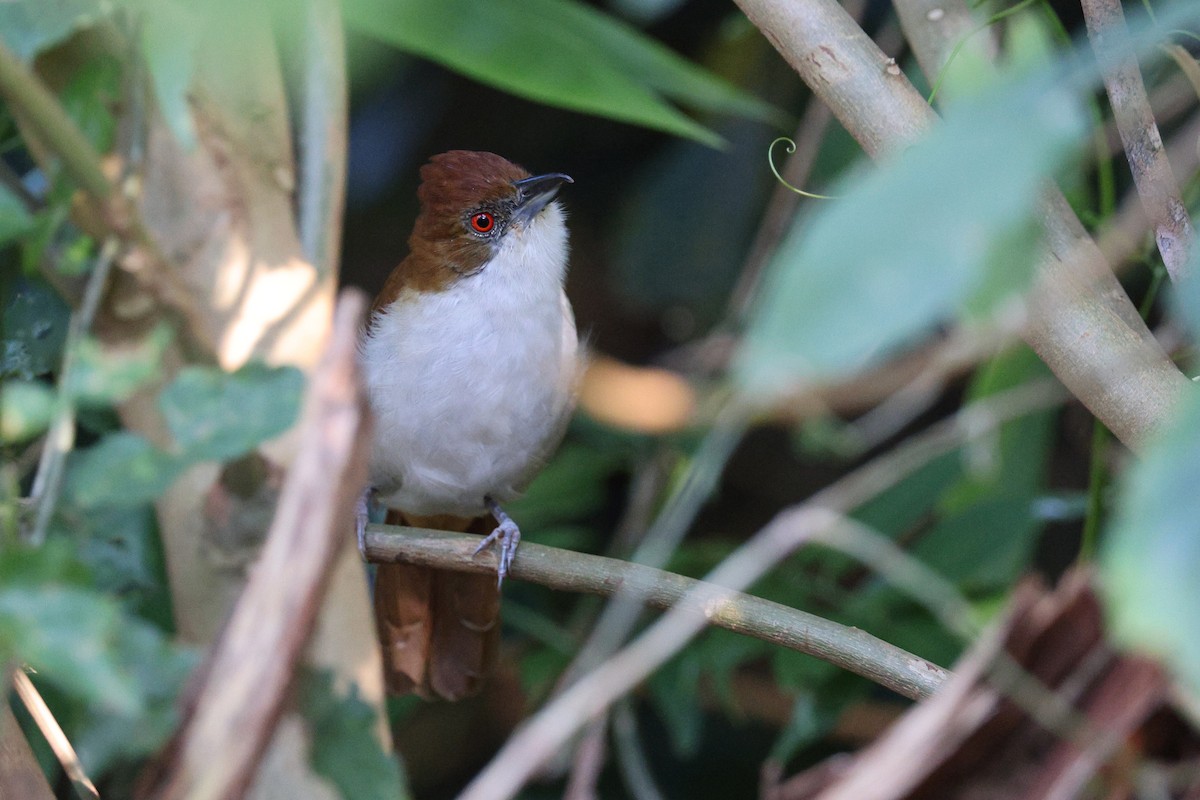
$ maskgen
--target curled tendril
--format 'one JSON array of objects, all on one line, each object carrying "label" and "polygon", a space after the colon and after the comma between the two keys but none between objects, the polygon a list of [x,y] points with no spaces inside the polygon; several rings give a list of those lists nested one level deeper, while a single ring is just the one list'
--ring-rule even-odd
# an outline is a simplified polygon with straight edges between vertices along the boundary
[{"label": "curled tendril", "polygon": [[768,148],[768,162],[771,170],[778,182],[791,191],[804,197],[815,199],[835,199],[834,197],[808,192],[791,185],[781,174],[774,161],[774,147],[781,142],[787,143],[786,150],[789,155],[796,152],[796,142],[788,137],[780,137],[772,141]]}]

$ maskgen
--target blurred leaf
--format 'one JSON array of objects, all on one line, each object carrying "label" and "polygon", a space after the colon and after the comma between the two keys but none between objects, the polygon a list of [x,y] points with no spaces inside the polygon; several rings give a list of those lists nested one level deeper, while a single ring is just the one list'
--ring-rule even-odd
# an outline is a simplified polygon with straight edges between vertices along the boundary
[{"label": "blurred leaf", "polygon": [[1194,391],[1184,394],[1174,418],[1160,432],[1133,465],[1122,485],[1120,507],[1103,549],[1102,571],[1114,633],[1125,645],[1154,655],[1164,660],[1192,694],[1200,693],[1200,594],[1197,590],[1197,577],[1200,573],[1200,491],[1200,396]]},{"label": "blurred leaf", "polygon": [[125,400],[139,388],[159,375],[163,355],[172,338],[171,329],[165,325],[155,327],[143,340],[128,343],[119,349],[102,347],[95,339],[88,337],[80,340],[75,355],[76,360],[68,389],[79,403],[112,404]]},{"label": "blurred leaf", "polygon": [[[1183,321],[1194,340],[1200,340],[1200,280],[1191,279],[1177,282],[1169,282],[1164,288],[1174,312]],[[1190,276],[1200,276],[1200,248],[1192,248],[1186,273]]]},{"label": "blurred leaf", "polygon": [[200,661],[199,653],[172,645],[160,630],[126,612],[114,642],[112,656],[138,693],[138,710],[125,714],[113,713],[100,706],[89,706],[72,740],[86,768],[93,774],[98,774],[116,761],[140,758],[158,752],[179,723],[179,695],[192,671]]},{"label": "blurred leaf", "polygon": [[1008,585],[1026,568],[1042,524],[1034,515],[1033,496],[1004,493],[980,500],[938,522],[918,542],[912,553],[942,576],[966,589],[994,588]]},{"label": "blurred leaf", "polygon": [[68,496],[74,505],[82,509],[102,507],[130,507],[140,505],[156,499],[186,467],[188,462],[176,456],[162,452],[141,436],[127,431],[121,431],[106,436],[93,446],[73,453],[69,462],[66,483]]},{"label": "blurred leaf", "polygon": [[167,425],[180,452],[188,461],[211,460],[225,461],[243,455],[262,442],[282,433],[291,427],[298,414],[304,383],[303,373],[292,367],[272,367],[253,362],[230,374],[215,368],[192,366],[183,369],[159,397],[159,404]]},{"label": "blurred leaf", "polygon": [[78,30],[85,28],[111,13],[111,5],[90,0],[10,0],[0,4],[0,38],[22,60],[30,60],[41,51],[60,42]]},{"label": "blurred leaf", "polygon": [[688,648],[653,674],[648,683],[649,694],[654,707],[662,718],[670,737],[672,748],[677,756],[684,758],[694,755],[699,747],[704,719],[699,701],[701,669],[699,658],[694,648]]},{"label": "blurred leaf", "polygon": [[54,371],[59,367],[69,319],[69,309],[57,294],[41,280],[19,278],[7,287],[9,294],[3,300],[3,312],[0,316],[0,333],[3,337],[3,350],[0,354],[0,377],[16,377],[28,380]]},{"label": "blurred leaf", "polygon": [[606,451],[568,440],[559,450],[548,465],[535,478],[523,497],[507,506],[508,512],[521,522],[523,529],[534,530],[556,524],[575,520],[598,511],[608,499],[607,480],[624,462],[624,455],[616,451]]},{"label": "blurred leaf", "polygon": [[614,217],[605,225],[612,254],[612,279],[624,302],[633,309],[658,313],[675,307],[681,330],[670,334],[680,339],[712,324],[727,303],[749,245],[760,222],[763,198],[770,192],[771,173],[762,169],[762,156],[773,135],[763,127],[732,119],[717,127],[732,145],[726,152],[716,153],[691,141],[673,141],[622,181],[622,200]]},{"label": "blurred leaf", "polygon": [[723,704],[731,708],[735,706],[732,681],[737,668],[750,661],[770,653],[773,648],[761,640],[716,628],[707,630],[695,647],[703,673],[711,679],[713,687]]},{"label": "blurred leaf", "polygon": [[87,513],[73,514],[69,511],[63,527],[70,527],[64,533],[73,537],[77,545],[77,557],[88,567],[93,577],[93,583],[98,590],[115,595],[126,595],[132,591],[155,589],[159,584],[160,561],[154,527],[154,514],[149,504],[140,506],[90,509]]},{"label": "blurred leaf", "polygon": [[[1049,454],[1054,442],[1054,411],[1042,411],[1009,421],[994,435],[969,446],[959,457],[970,467],[957,483],[946,490],[939,504],[941,519],[918,542],[913,553],[938,572],[968,590],[993,589],[1009,585],[1024,571],[1044,524],[1037,505],[1044,492]],[[966,402],[973,402],[1031,381],[1050,377],[1050,372],[1030,348],[1018,347],[995,358],[979,370],[967,392]]]},{"label": "blurred leaf", "polygon": [[531,649],[520,658],[520,677],[523,693],[530,697],[544,697],[569,665],[570,657],[556,649],[541,647]]},{"label": "blurred leaf", "polygon": [[828,662],[811,655],[787,648],[777,646],[771,654],[772,669],[776,681],[782,688],[804,692],[809,692],[821,686],[838,672],[838,668]]},{"label": "blurred leaf", "polygon": [[113,657],[112,646],[123,624],[118,606],[109,599],[85,589],[52,584],[38,585],[15,584],[0,587],[0,650],[6,663],[15,660],[29,664],[40,673],[90,702],[119,713],[133,713],[141,707],[141,697],[136,684]]},{"label": "blurred leaf", "polygon": [[0,185],[0,247],[30,231],[34,224],[34,218],[25,207],[24,203],[5,186]]},{"label": "blurred leaf", "polygon": [[122,70],[120,62],[113,56],[103,55],[91,59],[82,67],[74,71],[60,95],[62,105],[92,145],[102,154],[111,149],[116,129],[116,120],[114,111],[122,100]]},{"label": "blurred leaf", "polygon": [[796,226],[784,241],[768,273],[735,370],[739,381],[750,394],[769,395],[805,380],[822,380],[860,370],[958,313],[972,301],[975,312],[1026,286],[1032,266],[1014,269],[1014,259],[999,256],[1036,213],[1036,196],[1044,180],[1063,164],[1085,132],[1086,118],[1076,97],[1066,86],[1042,72],[1037,79],[1015,81],[961,102],[921,140],[877,169],[860,175],[833,193],[841,198],[819,206],[809,223]]},{"label": "blurred leaf", "polygon": [[348,693],[341,697],[334,691],[332,674],[327,669],[303,674],[299,696],[302,710],[311,727],[312,744],[310,758],[313,769],[336,786],[342,797],[348,800],[392,800],[409,797],[398,761],[383,750],[377,736],[377,718],[371,706],[359,698],[356,686],[352,685]]},{"label": "blurred leaf", "polygon": [[21,442],[39,434],[47,428],[54,416],[55,402],[54,392],[44,384],[36,382],[9,380],[0,385],[0,440],[9,443]]},{"label": "blurred leaf", "polygon": [[779,763],[787,763],[799,750],[816,742],[832,730],[842,710],[843,703],[830,703],[826,696],[820,693],[806,691],[799,694],[796,699],[789,722],[780,732],[771,752],[771,759]]},{"label": "blurred leaf", "polygon": [[159,110],[178,141],[186,150],[192,150],[197,142],[188,97],[188,93],[195,70],[196,52],[203,23],[194,9],[185,8],[181,3],[160,1],[151,4],[142,19],[140,45],[154,89]]},{"label": "blurred leaf", "polygon": [[470,0],[350,0],[344,7],[348,23],[359,32],[437,62],[487,84],[539,102],[646,126],[716,146],[721,138],[665,102],[664,96],[699,110],[743,115],[761,119],[773,118],[772,108],[694,65],[629,26],[583,4],[566,0],[493,0],[483,8]]}]

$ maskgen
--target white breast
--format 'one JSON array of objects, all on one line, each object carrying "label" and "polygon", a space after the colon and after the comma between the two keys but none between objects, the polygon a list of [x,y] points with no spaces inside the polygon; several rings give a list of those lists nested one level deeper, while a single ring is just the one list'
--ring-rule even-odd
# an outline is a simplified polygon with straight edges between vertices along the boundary
[{"label": "white breast", "polygon": [[506,233],[495,257],[480,271],[439,292],[409,293],[378,313],[360,345],[360,360],[375,420],[370,476],[381,503],[415,514],[454,514],[472,516],[483,512],[485,494],[502,503],[515,498],[558,445],[573,405],[577,374],[577,338],[572,311],[562,288],[566,259],[566,233],[560,208],[552,203],[527,230]]}]

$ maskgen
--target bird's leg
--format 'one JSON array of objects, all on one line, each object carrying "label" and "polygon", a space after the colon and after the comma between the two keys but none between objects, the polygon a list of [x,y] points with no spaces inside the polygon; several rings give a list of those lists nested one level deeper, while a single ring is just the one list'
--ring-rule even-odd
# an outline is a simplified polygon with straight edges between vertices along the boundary
[{"label": "bird's leg", "polygon": [[357,543],[360,555],[366,561],[365,542],[365,529],[369,521],[369,512],[371,499],[374,491],[373,487],[367,486],[359,496],[355,506],[355,519]]},{"label": "bird's leg", "polygon": [[488,496],[483,499],[489,511],[498,523],[497,527],[479,544],[473,553],[476,555],[495,542],[499,540],[498,568],[498,585],[502,585],[504,579],[508,572],[515,555],[520,539],[520,531],[517,525],[492,497]]}]

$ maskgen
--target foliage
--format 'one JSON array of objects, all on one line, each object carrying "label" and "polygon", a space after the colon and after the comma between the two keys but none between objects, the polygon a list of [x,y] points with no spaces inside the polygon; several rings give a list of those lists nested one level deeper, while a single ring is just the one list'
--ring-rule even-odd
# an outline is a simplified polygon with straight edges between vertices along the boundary
[{"label": "foliage", "polygon": [[[500,0],[488,3],[487,14],[476,13],[479,7],[470,0],[351,0],[346,5],[347,21],[358,31],[433,60],[473,78],[536,101],[643,125],[717,146],[722,139],[666,102],[671,99],[697,111],[743,115],[759,119],[779,119],[778,111],[699,68],[630,27],[575,0]],[[456,20],[456,25],[446,25],[447,18]]]},{"label": "foliage", "polygon": [[316,771],[335,785],[342,797],[369,800],[400,800],[407,797],[398,763],[383,750],[378,739],[377,718],[372,707],[358,698],[356,687],[351,687],[348,693],[341,695],[334,688],[332,675],[326,672],[304,674],[299,693],[301,708],[311,727],[312,739],[311,762]]},{"label": "foliage", "polygon": [[[0,186],[0,443],[4,456],[0,524],[0,662],[31,669],[90,772],[118,782],[142,767],[178,723],[177,698],[200,655],[174,642],[170,594],[153,505],[186,470],[203,462],[233,462],[289,429],[297,417],[304,380],[300,371],[252,363],[232,372],[187,361],[179,330],[164,322],[116,344],[99,331],[69,336],[72,308],[93,267],[98,243],[71,222],[71,182],[49,163],[25,171],[30,195]],[[1032,281],[1039,231],[1037,198],[1048,176],[1064,176],[1076,203],[1102,221],[1113,205],[1089,190],[1087,91],[1069,54],[1046,46],[1050,22],[1032,15],[1015,18],[1008,43],[1014,68],[983,78],[969,49],[947,77],[943,95],[955,101],[932,134],[875,168],[850,169],[845,139],[830,133],[818,159],[817,174],[844,173],[831,201],[802,212],[781,241],[743,331],[737,313],[727,327],[741,341],[730,368],[700,388],[714,405],[732,394],[756,408],[770,408],[797,386],[835,383],[926,345],[986,338]],[[766,164],[750,146],[781,114],[772,106],[623,22],[577,0],[497,0],[482,7],[467,0],[346,0],[345,21],[353,31],[520,96],[687,137],[649,157],[640,175],[620,175],[621,205],[585,243],[613,234],[616,290],[659,328],[678,307],[707,321],[719,313],[765,194]],[[1070,457],[1058,411],[1042,410],[1016,418],[927,463],[852,512],[855,519],[904,549],[951,584],[981,621],[997,612],[1020,577],[1040,568],[1049,523],[1077,525],[1085,498],[1050,471]],[[829,747],[839,718],[872,696],[870,686],[823,661],[723,631],[709,631],[656,672],[638,700],[639,721],[661,727],[663,759],[702,766],[721,745],[713,733],[723,726],[767,727],[774,759],[806,758]],[[1102,568],[1115,627],[1126,643],[1160,657],[1193,692],[1200,691],[1196,588],[1200,405],[1189,396],[1172,423],[1119,482],[1117,516],[1106,536]],[[511,510],[531,541],[628,557],[631,543],[608,541],[620,521],[637,534],[673,499],[705,442],[706,427],[657,438],[612,431],[585,417],[573,423],[567,442]],[[857,450],[855,411],[801,424],[764,423],[745,441],[690,539],[667,565],[679,573],[702,576],[777,511],[898,443],[896,436]],[[26,63],[94,25],[141,21],[134,46],[156,106],[185,152],[201,143],[191,114],[199,48],[225,24],[213,2],[192,6],[173,0],[28,0],[0,5],[0,39]],[[951,665],[965,641],[924,606],[842,552],[807,546],[751,587],[755,594],[862,629],[938,664]],[[309,725],[311,765],[344,797],[403,797],[407,778],[378,743],[374,708],[325,672],[300,675],[295,695]],[[599,603],[526,585],[506,586],[506,653],[518,653],[522,695],[511,706],[548,697],[591,631]],[[116,147],[129,63],[89,56],[58,84],[59,101],[99,152]],[[900,430],[906,435],[968,403],[1049,378],[1031,350],[1016,345],[979,363]],[[58,419],[75,420],[63,487],[45,542],[35,547],[19,536],[46,434]],[[652,502],[629,522],[625,506],[637,476],[654,468],[664,480]],[[1200,291],[1195,280],[1178,288],[1172,312],[1200,337]],[[161,422],[157,438],[135,433],[121,424],[133,407]],[[746,683],[765,691],[774,707],[764,722],[746,709]],[[723,162],[697,143],[732,143],[739,156]],[[32,164],[33,147],[17,138],[15,161]],[[704,253],[723,263],[698,275]]]}]

